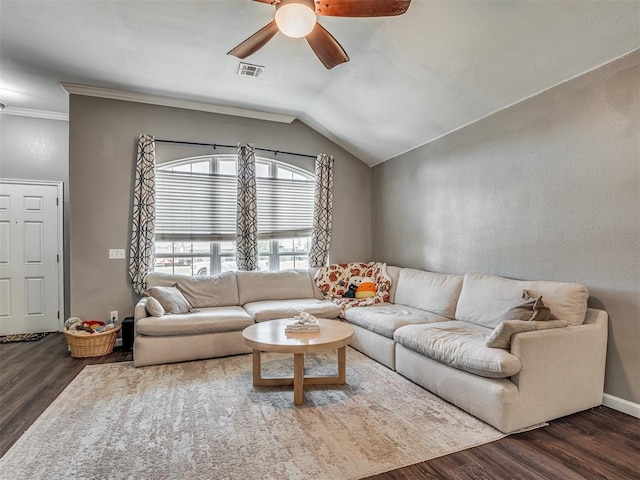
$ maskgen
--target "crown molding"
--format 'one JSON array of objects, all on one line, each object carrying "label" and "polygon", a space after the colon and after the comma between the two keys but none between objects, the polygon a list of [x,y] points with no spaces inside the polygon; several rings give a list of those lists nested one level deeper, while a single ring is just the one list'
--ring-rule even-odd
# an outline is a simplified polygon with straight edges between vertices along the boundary
[{"label": "crown molding", "polygon": [[68,121],[69,118],[67,113],[38,110],[29,109],[14,107],[7,107],[1,111],[1,115],[11,115],[29,117],[53,120]]},{"label": "crown molding", "polygon": [[148,94],[116,90],[98,87],[67,83],[60,83],[61,87],[70,94],[103,98],[139,103],[193,110],[269,121],[284,123],[291,123],[296,117],[287,115],[270,113],[234,107],[223,106],[171,98]]}]

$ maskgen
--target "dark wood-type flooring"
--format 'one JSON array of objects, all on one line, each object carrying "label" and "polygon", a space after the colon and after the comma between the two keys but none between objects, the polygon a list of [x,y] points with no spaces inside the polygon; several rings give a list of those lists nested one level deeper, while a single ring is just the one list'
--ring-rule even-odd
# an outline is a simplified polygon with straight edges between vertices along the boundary
[{"label": "dark wood-type flooring", "polygon": [[[508,437],[495,442],[372,477],[367,480],[424,479],[442,480],[447,479],[556,479],[560,480],[583,479],[640,479],[640,420],[605,407],[596,408],[553,421],[546,427]],[[131,354],[121,352],[118,348],[111,354],[100,358],[76,359],[70,357],[63,334],[53,333],[41,341],[0,344],[0,457],[4,454],[22,434],[86,365],[131,360]]]}]

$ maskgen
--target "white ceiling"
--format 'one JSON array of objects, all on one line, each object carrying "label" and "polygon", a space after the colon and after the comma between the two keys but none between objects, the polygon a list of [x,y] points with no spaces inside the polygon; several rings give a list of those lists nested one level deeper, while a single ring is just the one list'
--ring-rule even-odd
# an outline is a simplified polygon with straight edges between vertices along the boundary
[{"label": "white ceiling", "polygon": [[262,49],[245,61],[265,66],[265,73],[258,79],[236,76],[239,60],[225,53],[273,19],[274,7],[249,0],[153,1],[110,0],[52,1],[0,0],[0,101],[13,108],[67,112],[67,94],[58,86],[60,81],[156,95],[185,100],[295,116],[370,165],[377,164],[557,84],[640,48],[640,1],[491,1],[413,0],[408,12],[400,17],[360,19],[321,17],[320,22],[335,36],[352,60],[328,72],[316,58],[303,39],[291,39],[279,34]]}]

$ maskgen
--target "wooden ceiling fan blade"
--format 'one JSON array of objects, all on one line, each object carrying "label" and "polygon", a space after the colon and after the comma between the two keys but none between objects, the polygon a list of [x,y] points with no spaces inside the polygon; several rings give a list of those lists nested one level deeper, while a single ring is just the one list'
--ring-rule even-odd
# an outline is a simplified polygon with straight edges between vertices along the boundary
[{"label": "wooden ceiling fan blade", "polygon": [[274,20],[254,34],[235,47],[226,54],[235,56],[241,59],[244,59],[257,51],[265,45],[279,30]]},{"label": "wooden ceiling fan blade", "polygon": [[349,61],[349,57],[343,48],[331,34],[317,22],[311,33],[305,37],[311,48],[326,68],[331,69],[338,65]]},{"label": "wooden ceiling fan blade", "polygon": [[315,11],[317,16],[356,17],[372,17],[395,16],[404,14],[407,10],[410,4],[411,0],[320,0],[315,3]]}]

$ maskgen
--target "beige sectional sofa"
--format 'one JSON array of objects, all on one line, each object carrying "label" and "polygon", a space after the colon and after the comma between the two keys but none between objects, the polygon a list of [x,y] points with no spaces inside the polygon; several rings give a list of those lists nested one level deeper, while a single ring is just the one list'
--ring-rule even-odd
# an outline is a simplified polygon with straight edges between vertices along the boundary
[{"label": "beige sectional sofa", "polygon": [[[450,275],[390,266],[386,269],[391,279],[390,302],[347,309],[342,316],[355,330],[351,346],[459,407],[506,433],[528,428],[540,423],[602,404],[608,316],[606,312],[587,308],[588,291],[585,287],[572,283],[521,281],[481,274]],[[314,271],[275,272],[236,272],[214,277],[190,277],[152,273],[147,278],[147,287],[177,285],[197,312],[159,317],[148,316],[144,297],[135,308],[134,365],[139,366],[223,356],[251,352],[242,341],[241,330],[255,322],[294,316],[302,310],[320,317],[337,318],[341,308],[323,298],[313,281]],[[505,313],[521,297],[523,289],[541,296],[555,317],[567,323],[566,327],[522,332],[512,335],[510,348],[492,348],[485,344]]]},{"label": "beige sectional sofa", "polygon": [[[392,280],[390,303],[347,309],[344,319],[353,324],[355,331],[352,346],[441,397],[506,433],[528,428],[541,423],[602,404],[606,352],[608,315],[603,310],[587,309],[588,290],[583,286],[569,283],[514,280],[482,274],[448,275],[403,268],[387,267]],[[541,296],[555,317],[567,323],[567,327],[523,332],[512,335],[509,349],[487,347],[485,342],[501,321],[501,317],[520,297],[524,289]]]}]

